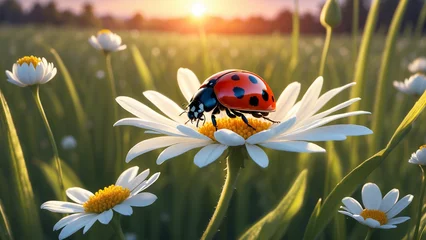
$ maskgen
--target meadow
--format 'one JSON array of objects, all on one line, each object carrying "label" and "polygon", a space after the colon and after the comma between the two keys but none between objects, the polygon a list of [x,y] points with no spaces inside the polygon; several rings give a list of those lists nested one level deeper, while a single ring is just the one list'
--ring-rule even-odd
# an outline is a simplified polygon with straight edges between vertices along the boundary
[{"label": "meadow", "polygon": [[[59,155],[62,159],[65,187],[79,186],[94,191],[114,183],[119,174],[130,166],[138,166],[142,169],[150,168],[152,173],[161,171],[161,178],[148,190],[159,197],[151,207],[135,208],[132,216],[121,218],[123,230],[128,239],[196,239],[200,238],[216,206],[226,174],[225,156],[204,168],[198,168],[193,162],[194,150],[159,165],[154,162],[160,151],[156,150],[139,157],[127,164],[124,160],[127,152],[134,144],[148,137],[141,128],[120,127],[121,139],[114,139],[112,123],[131,114],[118,107],[119,119],[111,119],[105,114],[118,105],[110,95],[104,56],[90,46],[87,39],[98,30],[30,27],[2,27],[0,33],[0,70],[10,69],[17,59],[28,54],[43,57],[55,64],[59,73],[53,80],[40,88],[40,96],[59,147]],[[302,239],[309,220],[319,198],[324,199],[344,176],[365,160],[386,146],[395,131],[418,99],[398,92],[392,85],[393,80],[402,81],[410,76],[407,66],[414,58],[426,55],[426,38],[412,38],[409,31],[398,35],[384,88],[380,133],[361,137],[350,137],[344,141],[318,143],[326,149],[326,153],[304,154],[266,150],[271,163],[264,170],[248,159],[240,174],[229,209],[215,239],[237,239],[253,224],[274,208],[288,192],[296,178],[304,169],[308,170],[305,191],[290,201],[293,205],[283,220],[286,224],[281,233],[282,239]],[[325,36],[301,36],[298,42],[299,48],[297,63],[292,65],[291,37],[279,35],[253,36],[214,35],[207,33],[205,45],[198,35],[184,35],[173,33],[123,31],[118,32],[129,49],[112,54],[112,64],[118,96],[130,96],[156,109],[141,93],[147,90],[155,90],[184,105],[185,100],[179,90],[176,77],[179,67],[191,68],[201,81],[219,71],[227,69],[244,69],[257,73],[267,81],[277,96],[290,82],[301,82],[303,94],[317,77]],[[34,193],[34,199],[26,202],[36,207],[44,239],[57,239],[57,232],[52,232],[52,226],[62,216],[38,209],[42,202],[60,198],[60,192],[47,134],[28,88],[19,88],[5,81],[5,75],[0,87],[8,104],[24,155],[29,177]],[[417,166],[408,163],[409,156],[425,143],[425,115],[421,114],[412,129],[366,179],[356,183],[355,199],[361,199],[360,190],[365,182],[374,182],[385,192],[397,187],[402,195],[415,194],[414,202],[402,213],[412,219],[394,229],[374,232],[373,239],[401,239],[415,226],[421,173]],[[0,199],[15,239],[26,239],[31,228],[17,213],[17,209],[29,207],[18,204],[12,161],[8,151],[9,138],[3,134],[6,128],[3,123],[0,127]],[[355,73],[355,61],[358,51],[353,52],[352,37],[343,35],[335,35],[332,40],[324,74],[323,92],[353,82]],[[356,109],[369,111],[373,114],[339,120],[338,123],[354,123],[370,127],[377,116],[374,111],[376,91],[386,35],[378,32],[373,38],[360,94],[361,99]],[[367,227],[336,212],[318,239],[364,239]],[[70,239],[106,239],[114,232],[110,226],[97,223],[85,236],[79,231]],[[331,107],[349,99],[352,89],[348,89],[336,96],[326,107]],[[69,134],[77,140],[77,148],[64,149],[59,142]],[[116,147],[120,143],[122,151],[117,158]],[[70,90],[70,80],[76,91]],[[64,61],[62,67],[57,55]],[[77,99],[82,109],[75,105]],[[360,36],[356,43],[359,48]],[[56,58],[51,49],[57,52]],[[65,66],[69,76],[64,71]]]}]

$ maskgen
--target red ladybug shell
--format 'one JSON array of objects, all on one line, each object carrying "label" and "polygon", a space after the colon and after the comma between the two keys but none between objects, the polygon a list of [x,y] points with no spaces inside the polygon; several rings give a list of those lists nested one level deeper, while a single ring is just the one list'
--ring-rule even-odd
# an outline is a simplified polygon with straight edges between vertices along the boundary
[{"label": "red ladybug shell", "polygon": [[214,91],[218,101],[227,108],[243,111],[262,112],[273,112],[276,108],[275,97],[269,85],[261,77],[254,73],[242,70],[226,70],[215,74],[206,80],[201,87],[205,87],[208,82],[214,79],[217,80],[214,86]]}]

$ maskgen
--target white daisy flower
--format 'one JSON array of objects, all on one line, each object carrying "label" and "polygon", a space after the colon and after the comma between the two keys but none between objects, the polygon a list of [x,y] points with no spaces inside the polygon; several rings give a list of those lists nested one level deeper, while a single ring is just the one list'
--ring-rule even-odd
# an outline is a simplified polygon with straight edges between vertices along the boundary
[{"label": "white daisy flower", "polygon": [[422,145],[414,154],[413,152],[409,160],[409,163],[420,165],[426,165],[426,145]]},{"label": "white daisy flower", "polygon": [[122,45],[122,40],[120,36],[114,33],[107,29],[103,29],[98,32],[96,37],[92,35],[89,39],[89,42],[94,48],[98,50],[102,50],[106,52],[114,52],[123,50],[127,48],[127,46],[126,45]]},{"label": "white daisy flower", "polygon": [[[185,124],[188,120],[187,115],[182,115],[183,109],[169,98],[156,91],[147,91],[142,94],[159,109],[164,115],[158,113],[137,100],[127,97],[119,97],[115,100],[126,110],[135,115],[138,118],[127,118],[119,120],[114,126],[129,125],[144,129],[155,137],[143,141],[134,146],[128,153],[126,159],[126,163],[143,153],[162,148],[167,148],[160,153],[157,159],[158,164],[196,148],[203,148],[194,156],[194,162],[198,167],[203,167],[218,159],[228,147],[245,146],[250,157],[261,167],[267,167],[269,163],[268,157],[262,148],[267,148],[284,151],[299,152],[325,152],[325,150],[311,141],[345,140],[347,136],[355,136],[371,134],[371,130],[363,126],[344,124],[324,126],[325,124],[338,119],[361,114],[369,114],[369,112],[357,111],[332,115],[331,114],[360,100],[360,98],[355,98],[339,104],[325,111],[318,113],[333,97],[345,89],[356,84],[352,83],[329,91],[320,96],[320,92],[323,84],[323,78],[319,77],[314,82],[300,101],[296,102],[300,89],[300,84],[296,82],[289,84],[276,102],[276,111],[268,116],[273,120],[282,122],[277,125],[262,119],[247,116],[249,122],[253,129],[248,126],[239,118],[219,117],[217,121],[218,130],[217,131],[210,120],[198,127],[194,124]],[[199,80],[191,70],[182,68],[178,72],[178,84],[183,95],[189,103],[194,94],[198,91],[200,84]]]},{"label": "white daisy flower", "polygon": [[147,180],[145,180],[149,174],[149,168],[137,175],[139,167],[132,167],[123,172],[119,177],[115,184],[111,185],[100,190],[94,194],[87,190],[81,188],[75,187],[67,189],[66,193],[69,198],[75,202],[51,201],[46,202],[41,205],[41,209],[45,209],[54,212],[66,214],[71,214],[58,221],[53,228],[54,231],[62,229],[58,239],[64,239],[76,232],[80,229],[84,227],[83,234],[85,234],[93,225],[97,221],[103,224],[107,224],[112,220],[113,214],[113,210],[120,214],[128,216],[133,213],[132,207],[143,207],[148,206],[155,202],[157,198],[154,194],[146,192],[142,192],[156,181],[161,173],[155,173]]},{"label": "white daisy flower", "polygon": [[69,135],[70,136],[66,136],[62,138],[61,143],[62,148],[66,150],[71,150],[76,148],[77,146],[77,142],[75,138],[73,136]]},{"label": "white daisy flower", "polygon": [[6,69],[7,81],[16,85],[20,87],[24,87],[32,85],[43,84],[48,82],[56,75],[57,71],[53,64],[48,62],[45,58],[41,58],[33,56],[26,56],[17,60],[17,61],[14,65],[13,63],[12,72]]},{"label": "white daisy flower", "polygon": [[412,75],[409,79],[405,79],[405,81],[404,82],[400,82],[394,81],[393,84],[395,88],[401,92],[406,93],[404,94],[422,95],[423,93],[426,89],[426,76],[421,74],[414,74],[416,75]]},{"label": "white daisy flower", "polygon": [[413,73],[418,73],[420,72],[425,73],[426,71],[426,58],[424,57],[419,57],[409,64],[408,67],[409,71]]},{"label": "white daisy flower", "polygon": [[382,200],[382,194],[378,186],[373,183],[366,183],[362,189],[362,200],[365,208],[362,208],[361,204],[356,200],[354,198],[348,197],[343,198],[342,202],[345,206],[340,206],[342,210],[338,212],[353,218],[362,224],[372,228],[389,229],[398,227],[396,225],[404,222],[410,219],[410,217],[394,217],[408,206],[413,201],[413,195],[407,195],[398,201],[399,193],[399,189],[393,189],[386,194]]}]

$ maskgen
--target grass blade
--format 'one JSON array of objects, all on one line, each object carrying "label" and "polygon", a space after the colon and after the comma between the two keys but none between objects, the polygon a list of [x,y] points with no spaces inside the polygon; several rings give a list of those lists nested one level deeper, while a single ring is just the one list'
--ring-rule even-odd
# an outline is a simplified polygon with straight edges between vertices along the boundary
[{"label": "grass blade", "polygon": [[9,222],[5,213],[3,205],[0,200],[0,239],[7,240],[13,240],[12,232],[11,231]]},{"label": "grass blade", "polygon": [[144,90],[155,90],[154,82],[152,76],[152,75],[143,57],[138,48],[134,45],[132,45],[130,49],[135,63],[135,65],[140,76],[141,82],[142,85]]},{"label": "grass blade", "polygon": [[314,239],[315,233],[314,234],[317,219],[320,212],[322,199],[320,198],[317,202],[308,222],[307,226],[305,230],[304,238],[302,239]]},{"label": "grass blade", "polygon": [[15,191],[16,204],[13,210],[14,215],[16,215],[17,219],[20,219],[18,228],[17,228],[22,235],[23,239],[43,239],[38,211],[39,207],[35,204],[35,200],[33,191],[30,180],[28,175],[27,168],[22,149],[20,143],[7,102],[2,92],[0,91],[1,112],[0,117],[2,129],[2,136],[5,136],[8,146],[7,150],[10,157],[11,173],[12,177],[11,182],[12,187]]},{"label": "grass blade", "polygon": [[284,236],[289,225],[292,219],[298,212],[302,206],[306,189],[307,181],[307,170],[303,170],[299,175],[288,192],[277,206],[277,207],[270,212],[264,217],[247,230],[241,237],[240,240],[257,239],[280,239]]}]

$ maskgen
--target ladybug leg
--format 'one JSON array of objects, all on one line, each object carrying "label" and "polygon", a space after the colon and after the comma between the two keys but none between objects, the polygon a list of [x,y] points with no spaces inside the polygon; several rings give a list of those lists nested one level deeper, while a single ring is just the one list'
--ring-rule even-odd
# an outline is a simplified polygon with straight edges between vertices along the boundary
[{"label": "ladybug leg", "polygon": [[265,116],[262,116],[262,118],[269,121],[273,123],[280,123],[280,121],[276,121],[269,118]]},{"label": "ladybug leg", "polygon": [[228,117],[232,118],[236,118],[237,116],[235,114],[231,113],[231,111],[227,108],[225,108],[226,113]]},{"label": "ladybug leg", "polygon": [[220,113],[220,109],[218,105],[213,111],[211,117],[212,123],[216,130],[217,132],[217,125],[216,118],[215,114],[219,114]]},{"label": "ladybug leg", "polygon": [[245,124],[254,130],[257,130],[254,127],[249,124],[248,120],[245,115],[237,111],[233,110],[230,111],[235,115],[239,117],[241,117],[241,118]]},{"label": "ladybug leg", "polygon": [[280,123],[279,121],[275,121],[265,116],[269,115],[268,114],[268,113],[252,112],[254,113],[251,113],[253,117],[258,118],[262,118],[269,121],[273,123]]}]

